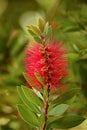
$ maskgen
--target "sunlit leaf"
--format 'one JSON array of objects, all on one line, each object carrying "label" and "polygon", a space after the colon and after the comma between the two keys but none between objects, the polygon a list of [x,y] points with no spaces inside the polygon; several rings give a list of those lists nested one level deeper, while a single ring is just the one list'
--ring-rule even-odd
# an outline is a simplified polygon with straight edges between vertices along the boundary
[{"label": "sunlit leaf", "polygon": [[5,126],[3,125],[9,124],[7,123],[11,120],[8,118],[4,117],[0,117],[0,126]]},{"label": "sunlit leaf", "polygon": [[33,90],[37,96],[43,100],[44,100],[44,99],[40,92],[34,88],[33,89]]},{"label": "sunlit leaf", "polygon": [[38,27],[34,25],[27,26],[28,28],[28,30],[30,30],[37,35],[41,35],[39,34],[41,33]]},{"label": "sunlit leaf", "polygon": [[34,37],[37,35],[30,29],[28,29],[29,33]]},{"label": "sunlit leaf", "polygon": [[47,22],[45,26],[44,33],[47,39],[48,38],[52,35],[52,29],[48,22]]},{"label": "sunlit leaf", "polygon": [[79,49],[77,45],[76,44],[72,44],[72,46],[74,50],[74,51],[79,52]]},{"label": "sunlit leaf", "polygon": [[43,19],[39,18],[38,23],[39,28],[41,31],[42,33],[44,31],[45,21]]},{"label": "sunlit leaf", "polygon": [[57,116],[59,116],[65,112],[69,107],[69,105],[65,104],[61,104],[54,107],[54,108],[49,111],[48,115]]}]

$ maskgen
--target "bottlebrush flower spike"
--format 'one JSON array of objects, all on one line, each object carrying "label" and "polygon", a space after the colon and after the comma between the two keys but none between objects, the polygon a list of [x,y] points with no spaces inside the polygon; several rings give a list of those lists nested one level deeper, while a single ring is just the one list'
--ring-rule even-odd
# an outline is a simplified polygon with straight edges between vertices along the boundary
[{"label": "bottlebrush flower spike", "polygon": [[35,45],[29,48],[28,47],[26,51],[25,66],[26,74],[30,79],[31,77],[31,81],[33,85],[33,87],[38,88],[38,89],[44,87],[37,79],[35,75],[35,71],[36,72],[41,75],[44,80],[44,84],[47,84],[47,82],[50,86],[51,87],[55,90],[60,84],[60,80],[67,75],[67,61],[65,57],[64,58],[64,53],[65,55],[66,51],[63,47],[61,43],[55,44],[53,40],[52,43],[48,45],[47,44],[44,48],[44,46],[36,43]]}]

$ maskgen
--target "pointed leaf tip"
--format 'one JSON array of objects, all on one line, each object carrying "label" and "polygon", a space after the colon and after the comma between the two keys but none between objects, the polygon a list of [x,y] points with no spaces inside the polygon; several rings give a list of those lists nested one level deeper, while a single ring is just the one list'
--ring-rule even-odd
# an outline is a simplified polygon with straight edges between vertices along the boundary
[{"label": "pointed leaf tip", "polygon": [[39,28],[41,31],[42,33],[44,31],[45,21],[43,19],[39,18],[38,23]]}]

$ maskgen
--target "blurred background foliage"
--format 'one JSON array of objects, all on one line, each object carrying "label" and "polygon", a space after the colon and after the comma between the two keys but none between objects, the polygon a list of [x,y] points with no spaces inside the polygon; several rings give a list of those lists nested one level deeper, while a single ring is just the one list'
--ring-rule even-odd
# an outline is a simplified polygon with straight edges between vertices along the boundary
[{"label": "blurred background foliage", "polygon": [[[24,65],[24,51],[25,47],[29,44],[32,39],[31,35],[28,34],[26,26],[30,24],[37,24],[37,20],[39,17],[43,18],[47,21],[48,20],[52,26],[54,31],[54,37],[55,41],[63,41],[63,44],[68,48],[69,70],[70,75],[67,80],[67,82],[65,81],[66,85],[69,88],[80,88],[80,91],[77,95],[68,102],[71,102],[72,106],[71,112],[75,111],[80,114],[83,114],[86,118],[87,116],[87,0],[72,0],[74,1],[66,0],[12,0],[0,0],[0,130],[34,130],[23,121],[22,121],[16,110],[16,105],[19,99],[17,93],[16,87],[17,85],[26,84],[26,83],[23,77]],[[87,122],[86,120],[83,124],[78,127],[75,128],[75,130],[81,129],[82,130],[87,129]]]}]

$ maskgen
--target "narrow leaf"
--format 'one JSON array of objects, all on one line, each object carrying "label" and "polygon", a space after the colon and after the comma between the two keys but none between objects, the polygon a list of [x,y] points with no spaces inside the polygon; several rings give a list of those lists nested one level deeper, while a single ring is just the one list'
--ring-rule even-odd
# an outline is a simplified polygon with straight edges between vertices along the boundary
[{"label": "narrow leaf", "polygon": [[17,89],[20,99],[22,100],[25,105],[27,105],[30,110],[36,113],[39,113],[40,115],[41,112],[37,105],[34,104],[29,101],[26,97],[23,90],[22,91],[22,87],[18,86],[17,85]]},{"label": "narrow leaf", "polygon": [[38,126],[39,126],[39,122],[37,117],[33,112],[29,110],[29,108],[23,105],[19,105],[17,106],[18,110],[18,111],[23,120],[30,125],[35,127]]},{"label": "narrow leaf", "polygon": [[37,34],[40,35],[41,32],[40,31],[38,27],[34,25],[31,25],[32,30]]},{"label": "narrow leaf", "polygon": [[68,56],[69,59],[73,61],[76,61],[80,59],[79,55],[76,53],[69,53]]},{"label": "narrow leaf", "polygon": [[43,19],[39,18],[38,23],[39,28],[41,31],[42,33],[44,31],[45,21]]},{"label": "narrow leaf", "polygon": [[54,121],[49,123],[47,127],[47,129],[55,128],[64,129],[71,128],[76,126],[83,122],[85,119],[85,118],[79,115],[68,115],[66,116],[65,116],[55,120]]},{"label": "narrow leaf", "polygon": [[39,34],[41,33],[38,27],[34,25],[27,26],[28,28],[28,30],[30,30],[37,35],[41,35]]},{"label": "narrow leaf", "polygon": [[36,42],[41,44],[42,43],[41,39],[37,36],[34,36],[34,39]]},{"label": "narrow leaf", "polygon": [[33,78],[28,76],[24,73],[23,74],[25,79],[31,87],[36,89],[39,90],[41,88],[35,83],[37,82],[34,82]]},{"label": "narrow leaf", "polygon": [[64,103],[68,100],[72,98],[74,95],[75,97],[75,94],[81,89],[75,88],[77,89],[72,89],[63,94],[62,94],[54,100],[53,101],[52,103],[57,105],[63,103]]},{"label": "narrow leaf", "polygon": [[48,21],[45,25],[44,34],[47,34],[48,32],[49,25]]},{"label": "narrow leaf", "polygon": [[45,86],[44,81],[42,77],[39,73],[36,72],[34,73],[39,82],[44,86],[44,84]]},{"label": "narrow leaf", "polygon": [[42,99],[41,100],[45,101],[44,100],[44,99],[41,93],[34,88],[33,89],[33,90],[38,97]]},{"label": "narrow leaf", "polygon": [[37,35],[30,29],[28,29],[29,33],[34,37]]},{"label": "narrow leaf", "polygon": [[74,50],[74,51],[79,52],[79,49],[77,45],[76,44],[72,44],[72,46]]},{"label": "narrow leaf", "polygon": [[43,103],[41,99],[33,92],[33,90],[24,86],[22,86],[22,90],[23,90],[26,97],[30,102],[41,107],[42,108],[43,107]]},{"label": "narrow leaf", "polygon": [[48,114],[51,115],[56,116],[60,116],[61,115],[68,109],[69,105],[65,104],[61,104],[59,105],[58,105],[55,107],[50,111],[49,112]]},{"label": "narrow leaf", "polygon": [[45,119],[44,116],[44,114],[41,114],[39,118],[40,127],[41,126],[42,126]]},{"label": "narrow leaf", "polygon": [[49,37],[52,33],[52,29],[48,22],[47,22],[45,26],[44,33],[47,39],[48,37],[49,39]]}]

